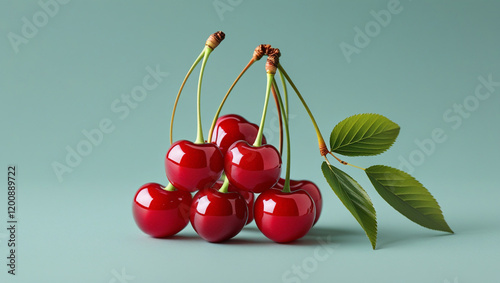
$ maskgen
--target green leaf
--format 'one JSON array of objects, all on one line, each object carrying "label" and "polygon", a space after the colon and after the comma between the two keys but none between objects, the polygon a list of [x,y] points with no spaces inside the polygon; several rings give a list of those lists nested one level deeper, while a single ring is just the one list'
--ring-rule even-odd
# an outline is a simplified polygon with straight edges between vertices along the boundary
[{"label": "green leaf", "polygon": [[410,175],[400,170],[391,167],[380,165],[368,167],[365,171],[370,180],[378,192],[391,206],[409,219],[422,226],[431,229],[454,233],[446,222],[438,203],[428,190],[418,181]]},{"label": "green leaf", "polygon": [[322,169],[324,175],[329,185],[345,206],[355,218],[364,230],[370,241],[373,249],[375,249],[377,237],[377,229],[376,212],[368,195],[364,189],[351,177],[338,168],[323,162]]},{"label": "green leaf", "polygon": [[330,145],[331,151],[348,156],[367,156],[380,154],[390,148],[398,136],[400,129],[398,125],[382,115],[376,114],[358,114],[345,119],[336,125],[333,130],[330,137]]}]

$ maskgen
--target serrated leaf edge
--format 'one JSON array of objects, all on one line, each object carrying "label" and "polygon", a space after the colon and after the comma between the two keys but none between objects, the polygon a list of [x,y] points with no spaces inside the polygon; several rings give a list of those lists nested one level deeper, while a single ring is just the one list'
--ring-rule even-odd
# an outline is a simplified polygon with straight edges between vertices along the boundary
[{"label": "serrated leaf edge", "polygon": [[[332,135],[336,128],[340,127],[339,132],[349,123],[341,123],[350,118],[359,117],[356,121],[359,121],[363,116],[367,115],[376,116],[378,120],[378,118],[384,118],[392,123],[397,126],[386,131],[391,131],[395,130],[399,133],[400,129],[399,125],[394,122],[388,118],[380,114],[374,113],[360,113],[348,117],[344,119],[337,124],[332,131],[330,135],[330,151],[349,156],[373,156],[381,154],[388,150],[395,143],[396,139],[391,142],[389,146],[382,151],[374,154],[360,154],[352,155],[344,154],[350,150],[343,150],[339,152],[339,148],[340,149],[347,146],[352,146],[352,144],[348,144],[343,146],[336,147],[332,147]],[[348,130],[339,143],[342,144],[347,136]],[[376,138],[376,136],[369,136],[370,139]],[[369,138],[365,138],[357,141],[356,142],[362,141]],[[359,128],[354,136],[356,136],[360,129]],[[371,124],[375,123],[376,119],[375,118]]]},{"label": "serrated leaf edge", "polygon": [[[384,165],[374,165],[365,169],[365,172],[372,183],[373,183],[372,178],[383,187],[385,187],[379,180],[374,178],[375,177],[370,177],[369,173],[373,167],[383,167],[393,169],[397,171],[401,172],[407,175],[411,180],[415,182],[428,192],[429,196],[435,203],[438,206],[435,208],[427,207],[433,209],[437,209],[440,215],[443,219],[443,222],[445,226],[445,229],[439,229],[428,227],[416,222],[400,212],[404,216],[413,222],[423,227],[434,230],[452,233],[454,233],[452,229],[449,226],[444,218],[444,215],[439,204],[435,198],[425,186],[419,181],[408,173],[392,167]],[[416,212],[425,216],[425,214],[418,210],[419,207],[415,207],[410,205],[407,205]],[[398,195],[389,190],[386,190],[399,199],[404,203],[407,202]],[[375,185],[374,186],[377,192],[379,191]],[[406,181],[406,179],[401,179],[402,181]],[[389,205],[393,206],[390,202]]]}]

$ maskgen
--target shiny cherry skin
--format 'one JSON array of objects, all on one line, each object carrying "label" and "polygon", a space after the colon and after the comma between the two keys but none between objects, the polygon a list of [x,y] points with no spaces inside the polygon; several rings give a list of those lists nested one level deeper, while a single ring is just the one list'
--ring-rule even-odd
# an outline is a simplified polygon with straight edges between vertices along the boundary
[{"label": "shiny cherry skin", "polygon": [[255,203],[254,212],[255,221],[260,231],[268,238],[279,243],[287,243],[298,239],[306,235],[313,225],[315,217],[315,206],[313,201],[309,194],[303,190],[299,190],[289,193],[285,193],[276,189],[271,189],[260,194]]},{"label": "shiny cherry skin", "polygon": [[186,191],[177,190],[173,191],[165,191],[163,186],[157,183],[148,183],[139,188],[135,195],[132,206],[133,216],[138,227],[145,233],[153,237],[168,237],[176,234],[186,227],[189,222],[189,211],[192,201],[192,197],[190,193]]},{"label": "shiny cherry skin", "polygon": [[[217,145],[221,151],[224,156],[228,149],[233,143],[237,141],[242,140],[246,141],[250,143],[254,143],[259,129],[258,125],[251,123],[241,116],[234,114],[226,114],[228,115],[220,116],[216,122],[212,136],[211,141]],[[264,135],[262,139],[262,144],[266,144],[266,140]]]},{"label": "shiny cherry skin", "polygon": [[[305,191],[310,195],[314,202],[316,209],[316,214],[314,224],[316,224],[319,219],[322,209],[322,196],[320,191],[318,187],[313,182],[306,180],[290,180],[290,190],[295,191],[301,189]],[[278,183],[273,187],[277,189],[282,190],[286,179],[280,178]]]},{"label": "shiny cherry skin", "polygon": [[213,188],[209,188],[198,191],[194,196],[190,211],[190,218],[191,224],[195,231],[205,240],[209,242],[220,242],[228,240],[234,237],[242,230],[246,223],[248,216],[248,210],[246,202],[242,195],[237,192],[222,193]]},{"label": "shiny cherry skin", "polygon": [[196,144],[192,142],[184,140],[180,140],[172,144],[167,153],[165,159],[165,168],[167,177],[171,184],[178,189],[192,192],[211,187],[220,177],[222,173],[224,164],[222,154],[216,145],[210,143],[200,144]]},{"label": "shiny cherry skin", "polygon": [[[242,195],[245,200],[247,204],[248,212],[248,218],[246,224],[247,225],[252,222],[254,218],[253,213],[254,215],[254,205],[255,195],[253,192],[240,190],[236,187],[230,184],[229,183],[228,191],[231,192],[238,192]],[[218,190],[219,189],[220,189],[223,184],[223,181],[218,181],[214,184],[213,188]]]},{"label": "shiny cherry skin", "polygon": [[224,170],[231,184],[242,190],[249,191],[256,193],[261,193],[273,187],[277,182],[281,173],[281,166],[282,162],[281,157],[277,149],[271,145],[263,145],[256,148],[245,141],[239,141],[230,146],[226,154],[224,162]]}]

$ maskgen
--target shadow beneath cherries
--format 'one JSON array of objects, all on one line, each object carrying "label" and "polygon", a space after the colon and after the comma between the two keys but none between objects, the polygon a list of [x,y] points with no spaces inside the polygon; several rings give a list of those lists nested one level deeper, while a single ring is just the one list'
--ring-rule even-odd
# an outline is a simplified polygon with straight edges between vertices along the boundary
[{"label": "shadow beneath cherries", "polygon": [[[292,242],[286,243],[277,243],[269,239],[264,235],[260,231],[255,225],[250,225],[243,228],[242,232],[241,232],[233,238],[219,243],[209,243],[213,245],[228,246],[235,246],[233,245],[244,246],[293,246],[302,247],[306,246],[329,245],[334,246],[340,244],[358,244],[369,245],[368,239],[362,230],[334,228],[321,226],[317,227],[315,226],[302,238]],[[150,237],[151,240],[160,241],[175,242],[173,241],[208,243],[195,233],[181,233],[173,236],[158,238]],[[390,242],[384,240],[384,245],[391,244]]]},{"label": "shadow beneath cherries", "polygon": [[260,231],[257,227],[253,226],[245,226],[242,231],[258,232],[260,233]]},{"label": "shadow beneath cherries", "polygon": [[194,241],[203,240],[197,235],[182,235],[176,234],[178,235],[175,235],[167,237],[150,237],[151,239],[161,241],[170,241],[168,240],[175,241]]},{"label": "shadow beneath cherries", "polygon": [[255,246],[274,246],[278,245],[285,246],[311,246],[319,244],[316,240],[308,239],[303,238],[289,243],[277,243],[269,239],[262,235],[262,238],[257,239],[255,238],[248,238],[240,237],[236,236],[236,237],[224,242],[216,243],[222,245],[237,245],[242,246],[240,245]]},{"label": "shadow beneath cherries", "polygon": [[357,234],[363,236],[365,235],[361,231],[337,229],[324,227],[314,227],[303,237],[295,241],[287,243],[277,243],[264,236],[256,226],[248,226],[243,229],[245,235],[249,235],[252,237],[247,237],[239,235],[229,241],[223,243],[225,244],[236,245],[246,244],[247,245],[271,245],[294,246],[316,246],[320,244],[324,245],[327,244],[338,244],[340,241],[340,237],[351,237]]},{"label": "shadow beneath cherries", "polygon": [[260,239],[252,239],[241,237],[239,236],[241,235],[237,235],[236,237],[226,241],[218,243],[213,243],[216,244],[225,246],[227,245],[231,246],[232,245],[237,245],[242,246],[240,245],[264,246],[276,244],[266,238]]}]

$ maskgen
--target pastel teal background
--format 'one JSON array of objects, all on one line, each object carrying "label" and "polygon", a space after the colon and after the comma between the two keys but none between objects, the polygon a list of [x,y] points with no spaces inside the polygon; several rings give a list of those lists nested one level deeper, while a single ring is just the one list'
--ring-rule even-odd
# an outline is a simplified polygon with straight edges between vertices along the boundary
[{"label": "pastel teal background", "polygon": [[[7,253],[5,228],[0,229],[0,282],[286,282],[438,282],[500,282],[500,222],[498,168],[500,136],[500,107],[499,1],[402,1],[386,26],[377,25],[365,45],[346,58],[339,46],[347,44],[355,47],[356,26],[363,30],[375,20],[370,11],[387,10],[392,1],[101,1],[72,1],[61,5],[36,32],[17,47],[11,43],[12,33],[22,37],[23,17],[30,22],[44,11],[37,1],[1,1],[0,6],[0,161],[5,173],[9,164],[18,165],[18,276],[9,276],[5,265]],[[424,229],[402,217],[383,201],[360,170],[342,167],[368,191],[377,210],[379,225],[378,249],[373,251],[361,228],[333,193],[322,176],[316,139],[309,119],[298,100],[291,95],[292,178],[314,180],[321,188],[325,202],[322,218],[306,237],[292,245],[276,245],[262,235],[253,222],[231,241],[223,244],[207,244],[189,226],[171,240],[150,239],[136,227],[130,211],[134,193],[144,182],[165,182],[163,159],[168,147],[168,128],[174,98],[184,76],[209,35],[218,30],[226,32],[226,38],[209,59],[203,84],[203,114],[205,135],[220,100],[259,43],[268,43],[282,50],[281,62],[306,98],[326,139],[335,124],[350,115],[367,112],[379,113],[398,123],[402,129],[395,145],[388,152],[376,157],[345,158],[358,166],[382,164],[398,167],[402,159],[413,160],[412,174],[424,184],[438,200],[454,235]],[[222,112],[240,114],[254,122],[259,122],[265,87],[264,61],[256,63],[238,84]],[[74,169],[58,180],[52,166],[55,161],[64,164],[68,146],[74,149],[85,138],[81,131],[97,128],[102,119],[110,119],[114,128]],[[195,139],[195,110],[196,71],[184,91],[175,122],[174,139]],[[168,73],[127,116],[111,106],[142,83],[148,67]],[[473,99],[479,78],[491,76],[496,85],[485,100]],[[434,129],[440,129],[447,138],[425,152],[416,144],[432,137]],[[277,144],[276,112],[270,109],[265,130],[269,141]],[[2,172],[0,219],[6,219],[7,175]],[[454,104],[468,106],[463,114],[455,113]],[[293,273],[292,265],[302,267],[302,277]]]}]

